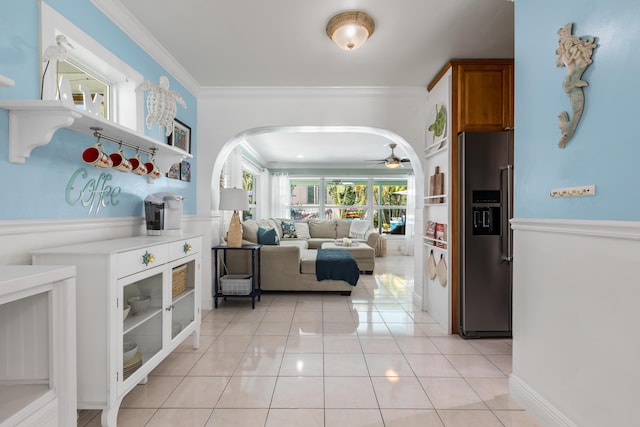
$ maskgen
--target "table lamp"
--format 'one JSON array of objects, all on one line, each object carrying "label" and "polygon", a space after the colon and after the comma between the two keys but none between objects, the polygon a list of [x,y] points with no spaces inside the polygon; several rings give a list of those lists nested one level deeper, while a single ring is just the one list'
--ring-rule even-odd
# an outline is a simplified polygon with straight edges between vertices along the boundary
[{"label": "table lamp", "polygon": [[234,211],[230,222],[227,237],[227,243],[228,247],[242,247],[242,225],[239,218],[238,211],[249,210],[248,197],[248,191],[243,189],[231,188],[221,188],[219,208],[221,210],[232,210]]}]

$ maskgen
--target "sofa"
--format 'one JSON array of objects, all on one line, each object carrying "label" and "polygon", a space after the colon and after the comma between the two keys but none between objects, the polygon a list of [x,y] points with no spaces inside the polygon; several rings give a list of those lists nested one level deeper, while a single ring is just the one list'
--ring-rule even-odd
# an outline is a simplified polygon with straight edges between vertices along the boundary
[{"label": "sofa", "polygon": [[[246,220],[243,224],[243,244],[258,244],[258,230],[268,228],[276,230],[279,242],[275,245],[264,244],[261,250],[261,288],[265,291],[309,291],[338,292],[349,295],[353,287],[346,282],[338,280],[327,280],[317,281],[315,268],[317,252],[324,242],[332,242],[350,235],[351,221],[343,220],[311,220],[303,224],[286,219],[271,218],[256,220]],[[246,251],[232,251],[227,255],[226,274],[245,274],[250,271],[250,259]],[[351,237],[351,240],[375,249],[379,236],[376,230],[367,230],[358,237]],[[369,259],[357,260],[359,269],[372,272],[374,267],[374,255]],[[293,233],[290,227],[292,223],[299,226]],[[286,227],[283,231],[283,221]]]}]

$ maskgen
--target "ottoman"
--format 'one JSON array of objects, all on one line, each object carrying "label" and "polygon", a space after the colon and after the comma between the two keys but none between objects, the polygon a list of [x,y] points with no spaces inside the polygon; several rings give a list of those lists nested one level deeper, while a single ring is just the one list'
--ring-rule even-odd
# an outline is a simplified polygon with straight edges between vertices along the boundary
[{"label": "ottoman", "polygon": [[334,242],[326,242],[321,245],[321,249],[336,249],[347,250],[352,255],[356,262],[360,271],[367,274],[373,274],[375,263],[375,250],[365,243],[358,243],[351,246],[339,246]]}]

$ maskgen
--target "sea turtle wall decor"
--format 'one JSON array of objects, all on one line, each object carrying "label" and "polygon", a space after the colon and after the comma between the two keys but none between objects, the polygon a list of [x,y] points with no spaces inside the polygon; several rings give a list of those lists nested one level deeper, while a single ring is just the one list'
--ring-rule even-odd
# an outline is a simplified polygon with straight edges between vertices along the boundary
[{"label": "sea turtle wall decor", "polygon": [[569,119],[569,115],[565,110],[558,115],[561,134],[558,144],[559,148],[564,148],[566,144],[573,136],[576,130],[584,109],[584,94],[582,88],[588,86],[587,82],[581,79],[582,75],[586,69],[592,62],[591,58],[593,51],[598,45],[594,42],[594,37],[589,36],[586,40],[572,34],[572,24],[568,23],[556,32],[559,36],[559,46],[556,51],[558,57],[556,63],[558,67],[567,67],[567,74],[563,80],[563,87],[565,92],[569,98],[571,104],[573,116]]},{"label": "sea turtle wall decor", "polygon": [[159,85],[146,81],[142,82],[137,89],[141,89],[144,91],[151,90],[147,97],[147,106],[148,114],[146,118],[146,123],[147,129],[151,129],[152,122],[156,122],[159,125],[165,127],[165,133],[168,138],[174,130],[173,122],[175,118],[177,110],[176,103],[178,103],[187,109],[186,103],[179,92],[173,90],[169,90],[169,79],[165,76],[161,76],[159,80]]}]

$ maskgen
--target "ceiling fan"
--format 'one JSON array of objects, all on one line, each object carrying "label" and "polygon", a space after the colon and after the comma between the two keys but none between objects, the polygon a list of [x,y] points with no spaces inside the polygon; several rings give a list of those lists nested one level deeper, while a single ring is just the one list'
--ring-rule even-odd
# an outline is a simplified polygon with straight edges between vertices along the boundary
[{"label": "ceiling fan", "polygon": [[398,144],[394,143],[391,143],[387,146],[391,148],[391,154],[387,157],[383,159],[373,160],[365,160],[371,162],[376,162],[376,164],[384,164],[385,167],[393,169],[399,167],[404,167],[403,164],[411,161],[407,158],[401,158],[395,155],[394,150]]}]

